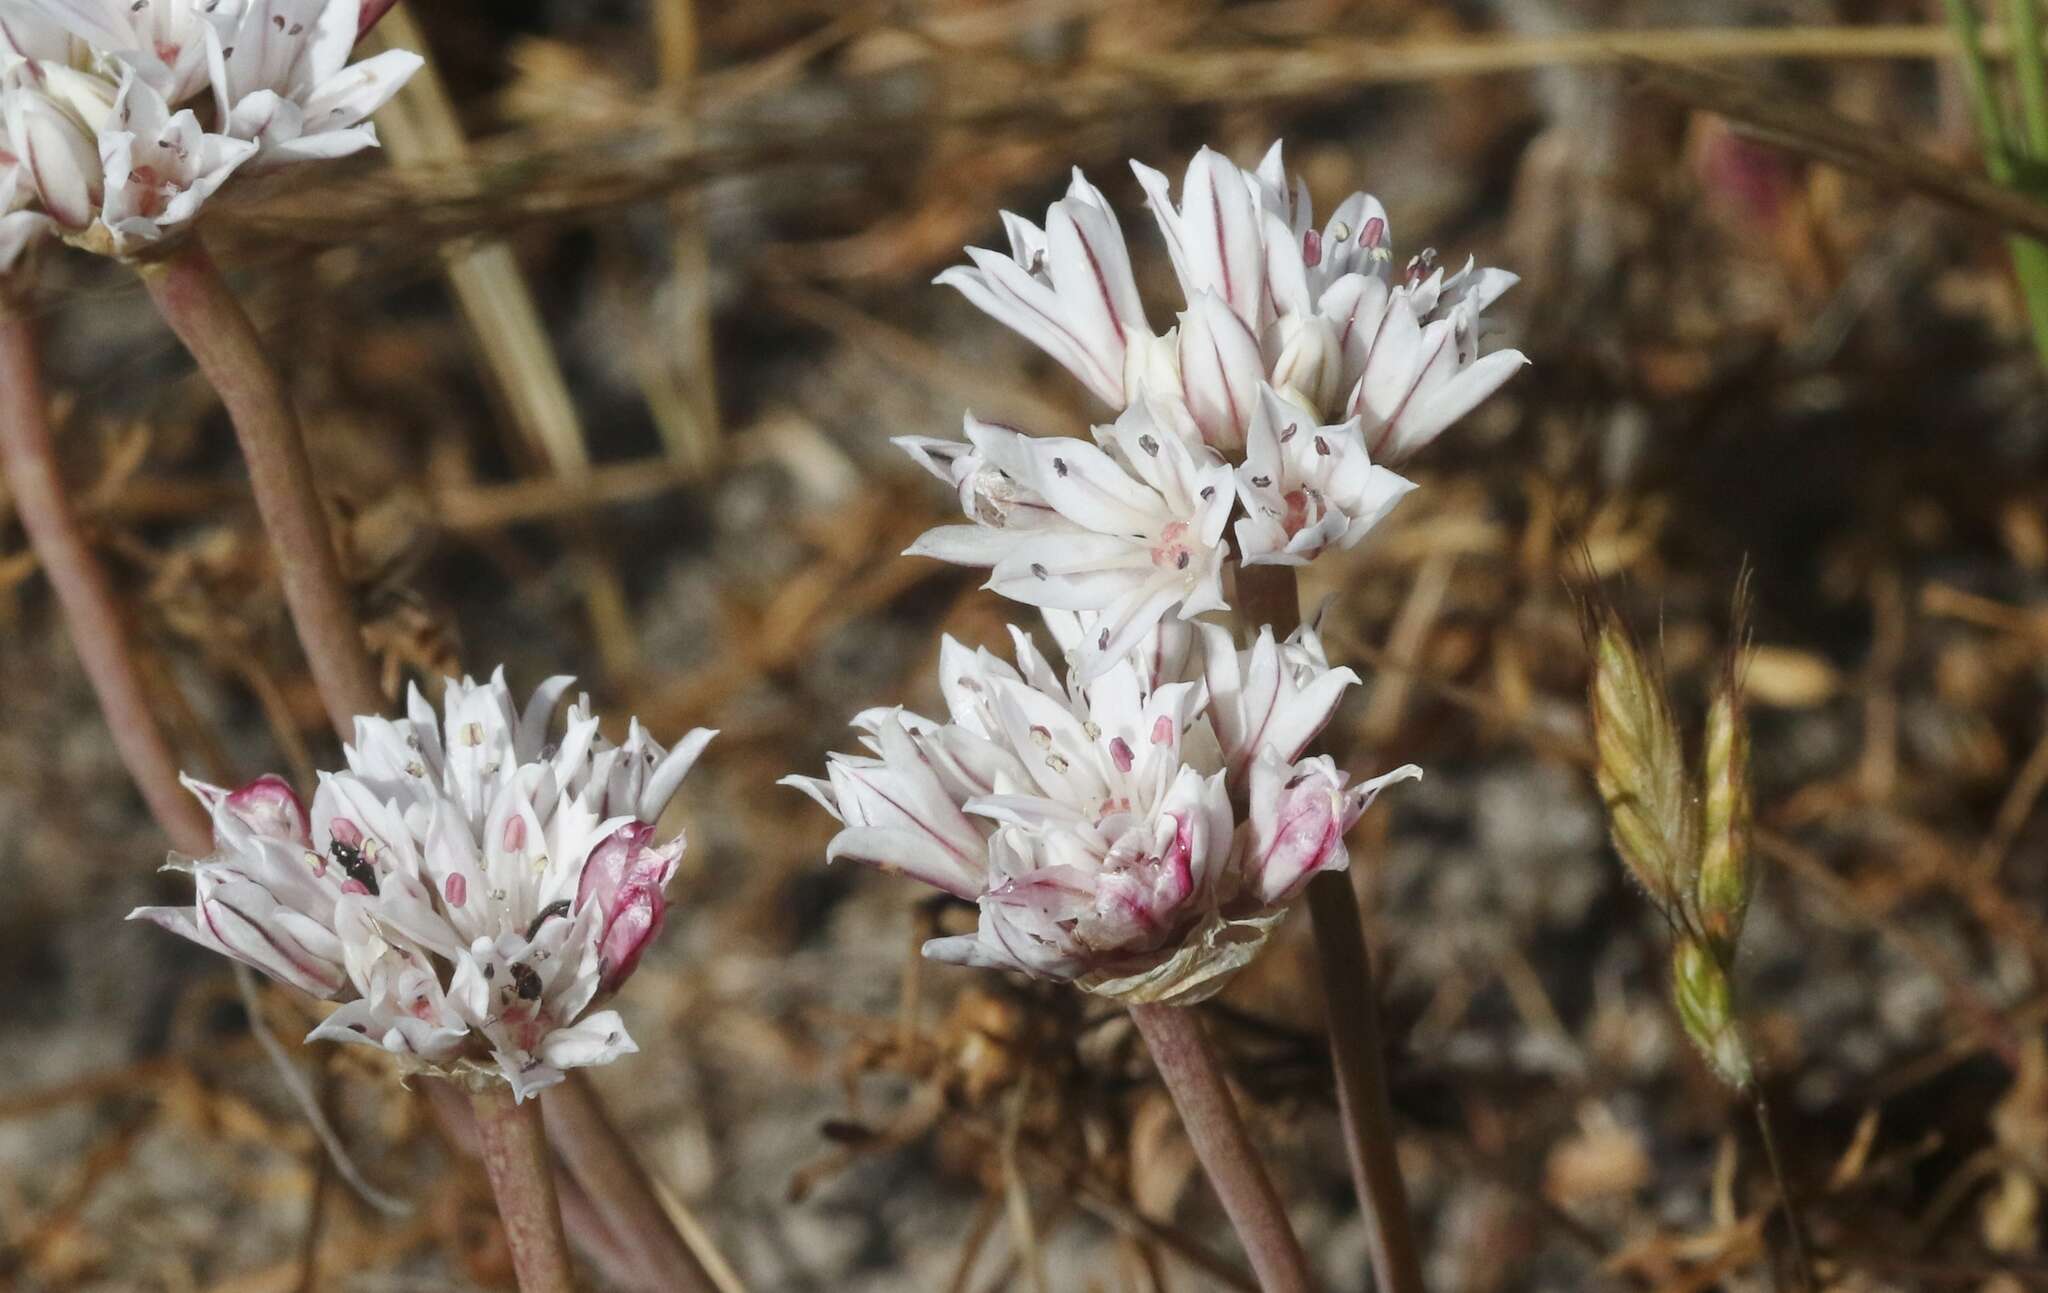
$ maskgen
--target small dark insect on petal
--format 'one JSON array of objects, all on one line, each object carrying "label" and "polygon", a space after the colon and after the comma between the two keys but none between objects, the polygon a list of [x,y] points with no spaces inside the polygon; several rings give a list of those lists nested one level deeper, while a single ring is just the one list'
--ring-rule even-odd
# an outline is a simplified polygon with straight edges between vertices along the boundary
[{"label": "small dark insect on petal", "polygon": [[542,995],[543,987],[540,975],[527,964],[515,962],[509,967],[517,996],[522,1000],[531,1001],[536,1000]]},{"label": "small dark insect on petal", "polygon": [[332,858],[350,879],[357,881],[372,895],[377,895],[381,892],[375,867],[363,858],[361,848],[332,839],[329,851]]},{"label": "small dark insect on petal", "polygon": [[1314,448],[1319,455],[1324,456],[1328,456],[1331,452],[1330,448],[1326,440],[1320,436],[1316,436],[1313,441]]},{"label": "small dark insect on petal", "polygon": [[1177,569],[1185,570],[1190,565],[1191,554],[1183,550],[1177,557],[1176,564]]},{"label": "small dark insect on petal", "polygon": [[1069,476],[1069,468],[1063,459],[1057,457],[1052,460],[1056,475],[1063,478]]},{"label": "small dark insect on petal", "polygon": [[1215,491],[1215,486],[1205,486],[1200,492],[1199,497],[1205,501],[1213,498]]},{"label": "small dark insect on petal", "polygon": [[1047,569],[1043,564],[1037,563],[1033,563],[1030,568],[1033,575],[1038,579],[1043,580],[1048,578],[1048,573]]},{"label": "small dark insect on petal", "polygon": [[1144,434],[1139,437],[1138,442],[1140,448],[1150,456],[1156,457],[1159,451],[1159,443],[1151,434]]},{"label": "small dark insect on petal", "polygon": [[526,932],[525,938],[530,942],[537,934],[546,921],[553,917],[569,915],[571,903],[567,900],[560,900],[542,909],[536,916]]},{"label": "small dark insect on petal", "polygon": [[1254,476],[1251,483],[1256,487],[1261,488],[1269,488],[1272,484],[1272,478],[1269,476]]},{"label": "small dark insect on petal", "polygon": [[1098,641],[1098,650],[1106,650],[1110,641],[1111,635],[1109,629],[1105,629],[1099,634]]}]

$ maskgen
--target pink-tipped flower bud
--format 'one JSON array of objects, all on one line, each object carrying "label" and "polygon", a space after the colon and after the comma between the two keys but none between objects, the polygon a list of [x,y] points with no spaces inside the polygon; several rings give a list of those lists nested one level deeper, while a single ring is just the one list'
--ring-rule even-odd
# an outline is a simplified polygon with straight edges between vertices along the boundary
[{"label": "pink-tipped flower bud", "polygon": [[19,160],[18,175],[35,194],[45,212],[67,230],[82,230],[94,220],[102,200],[104,181],[100,152],[93,130],[70,105],[53,93],[39,64],[21,63],[9,71],[0,99],[4,103],[6,150]]},{"label": "pink-tipped flower bud", "polygon": [[665,889],[673,876],[681,854],[681,837],[661,849],[648,846],[655,827],[635,820],[615,831],[592,850],[583,874],[575,906],[580,912],[587,903],[596,903],[599,915],[600,992],[614,992],[636,967],[646,947],[661,930],[666,910]]},{"label": "pink-tipped flower bud", "polygon": [[1271,907],[1294,899],[1318,872],[1345,870],[1349,860],[1343,837],[1387,784],[1421,777],[1421,770],[1410,764],[1355,786],[1328,756],[1311,757],[1288,766],[1267,752],[1251,766],[1250,811],[1244,871],[1260,903]]},{"label": "pink-tipped flower bud", "polygon": [[303,844],[310,843],[310,820],[302,801],[288,782],[276,774],[265,774],[247,785],[227,795],[224,801],[227,808],[259,835],[271,838],[291,840]]}]

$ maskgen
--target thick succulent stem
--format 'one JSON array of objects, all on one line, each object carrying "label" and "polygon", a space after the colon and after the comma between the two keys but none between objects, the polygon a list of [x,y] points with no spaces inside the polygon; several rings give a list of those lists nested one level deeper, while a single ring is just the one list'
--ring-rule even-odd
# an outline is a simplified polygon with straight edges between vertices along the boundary
[{"label": "thick succulent stem", "polygon": [[[1356,1189],[1367,1218],[1375,1269],[1388,1293],[1422,1293],[1421,1261],[1405,1187],[1399,1168],[1369,947],[1354,891],[1346,874],[1328,873],[1315,876],[1307,887],[1342,1129]],[[1250,633],[1267,624],[1282,639],[1299,625],[1299,597],[1294,569],[1282,566],[1239,567],[1236,607]]]},{"label": "thick succulent stem", "polygon": [[196,856],[209,852],[212,834],[207,815],[180,784],[178,758],[159,723],[132,651],[130,628],[105,572],[92,549],[60,476],[39,373],[39,350],[33,321],[0,295],[0,463],[24,531],[57,600],[81,666],[95,694],[121,760],[159,826],[178,850]]},{"label": "thick succulent stem", "polygon": [[491,1182],[522,1293],[570,1293],[575,1287],[565,1240],[539,1100],[516,1101],[509,1086],[488,1080],[471,1092],[482,1158]]},{"label": "thick succulent stem", "polygon": [[337,733],[350,740],[355,716],[380,713],[386,703],[373,662],[365,646],[314,479],[298,421],[283,380],[213,260],[195,239],[137,268],[156,307],[218,393],[230,417],[247,466],[257,507],[277,560],[283,593],[322,700]]},{"label": "thick succulent stem", "polygon": [[1303,1251],[1280,1200],[1249,1137],[1199,1019],[1189,1008],[1155,1004],[1131,1006],[1130,1012],[1173,1099],[1191,1143],[1237,1233],[1263,1293],[1310,1293],[1316,1287]]}]

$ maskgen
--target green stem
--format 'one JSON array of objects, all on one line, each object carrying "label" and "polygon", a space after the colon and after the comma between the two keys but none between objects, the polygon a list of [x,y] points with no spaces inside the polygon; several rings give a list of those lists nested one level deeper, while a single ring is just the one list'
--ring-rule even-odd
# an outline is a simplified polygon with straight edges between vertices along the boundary
[{"label": "green stem", "polygon": [[[1961,48],[1961,71],[1977,127],[1988,176],[2003,187],[2025,192],[2036,186],[2024,182],[1983,51],[1979,25],[1970,0],[1943,0],[1947,18]],[[2009,7],[2015,32],[2013,56],[2023,104],[2023,135],[2035,162],[2048,156],[2048,70],[2044,70],[2041,27],[2035,0],[2010,0]],[[2044,367],[2048,367],[2048,245],[2016,235],[2007,241],[2036,349]]]},{"label": "green stem", "polygon": [[2044,67],[2039,0],[2007,0],[2008,19],[2012,30],[2012,60],[2020,93],[2027,156],[2037,161],[2048,158],[2048,72]]},{"label": "green stem", "polygon": [[1962,51],[1961,65],[1966,89],[1975,115],[1989,175],[2000,184],[2009,185],[2014,174],[2001,111],[1991,84],[1988,67],[1983,53],[1979,25],[1970,0],[1943,0],[1948,20]]},{"label": "green stem", "polygon": [[2048,244],[2021,236],[2012,236],[2008,242],[2016,276],[2029,317],[2032,337],[2044,367],[2048,367]]}]

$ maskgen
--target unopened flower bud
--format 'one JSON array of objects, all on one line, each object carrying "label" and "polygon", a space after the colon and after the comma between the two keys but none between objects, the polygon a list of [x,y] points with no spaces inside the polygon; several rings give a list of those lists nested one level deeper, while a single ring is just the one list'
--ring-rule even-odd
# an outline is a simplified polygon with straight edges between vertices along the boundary
[{"label": "unopened flower bud", "polygon": [[46,89],[47,81],[36,64],[24,62],[9,70],[4,90],[7,149],[19,160],[20,174],[37,195],[44,211],[68,231],[86,228],[97,215],[104,189],[101,158],[94,132],[75,111]]},{"label": "unopened flower bud", "polygon": [[1177,348],[1182,400],[1206,444],[1227,457],[1242,453],[1249,422],[1265,372],[1256,337],[1223,297],[1206,292],[1191,298],[1188,310],[1180,315]]},{"label": "unopened flower bud", "polygon": [[1611,610],[1602,610],[1594,634],[1594,667],[1589,699],[1596,751],[1596,776],[1618,854],[1666,915],[1680,915],[1697,865],[1698,811],[1689,785],[1677,729],[1660,675],[1648,664],[1631,634]]},{"label": "unopened flower bud", "polygon": [[1347,869],[1349,857],[1343,838],[1385,785],[1420,777],[1421,770],[1412,764],[1354,786],[1329,756],[1311,757],[1290,765],[1267,752],[1252,765],[1250,781],[1250,816],[1243,862],[1246,880],[1260,904],[1273,907],[1295,899],[1316,874]]},{"label": "unopened flower bud", "polygon": [[68,110],[90,131],[96,132],[105,126],[112,114],[118,87],[104,77],[59,63],[38,62],[26,65],[33,70],[37,88]]},{"label": "unopened flower bud", "polygon": [[1342,351],[1331,323],[1318,316],[1288,315],[1276,324],[1281,340],[1280,356],[1273,366],[1270,381],[1276,391],[1299,402],[1321,421],[1334,421],[1343,392]]},{"label": "unopened flower bud", "polygon": [[579,911],[594,901],[598,910],[599,991],[614,992],[635,969],[643,953],[662,928],[667,907],[665,894],[682,852],[682,836],[663,848],[649,847],[656,828],[636,820],[620,827],[592,850],[582,876],[576,907]]},{"label": "unopened flower bud", "polygon": [[[229,811],[259,834],[302,843],[309,841],[310,823],[306,809],[296,792],[287,781],[275,774],[265,774],[247,785],[226,795],[223,802]],[[202,787],[200,791],[203,800],[208,790]]]},{"label": "unopened flower bud", "polygon": [[1127,403],[1134,404],[1148,397],[1177,404],[1181,395],[1178,351],[1178,328],[1157,337],[1148,333],[1131,335],[1126,349],[1123,379]]},{"label": "unopened flower bud", "polygon": [[1750,1058],[1737,1021],[1733,989],[1725,966],[1704,943],[1681,933],[1673,948],[1673,996],[1683,1027],[1718,1078],[1738,1089],[1746,1089],[1754,1079]]}]

